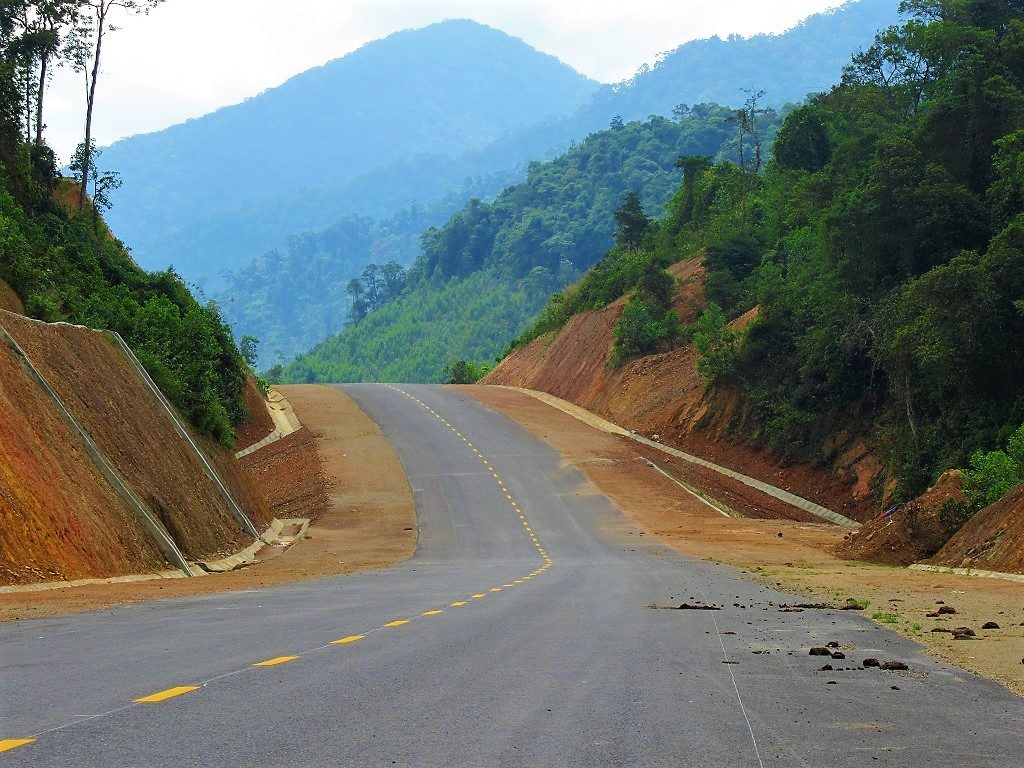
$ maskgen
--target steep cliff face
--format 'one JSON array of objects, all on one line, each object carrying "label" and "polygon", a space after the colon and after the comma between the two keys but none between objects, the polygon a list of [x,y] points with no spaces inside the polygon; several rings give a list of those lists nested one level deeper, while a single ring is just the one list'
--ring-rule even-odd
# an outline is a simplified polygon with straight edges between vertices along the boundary
[{"label": "steep cliff face", "polygon": [[[26,376],[6,346],[1,348],[0,364],[0,584],[121,575],[169,567],[131,511],[83,452],[80,442],[39,387]],[[204,559],[236,550],[251,543],[202,469],[201,464],[124,357],[101,333],[66,325],[49,325],[4,312],[0,321],[122,477],[190,559]],[[245,513],[261,530],[270,522],[266,506],[228,449],[211,441],[196,439]]]},{"label": "steep cliff face", "polygon": [[[754,476],[798,493],[859,520],[869,516],[873,484],[882,468],[861,443],[839,435],[828,448],[835,458],[832,471],[785,463],[766,451],[754,448],[759,429],[750,404],[736,386],[717,386],[707,390],[696,369],[697,351],[689,344],[668,353],[636,359],[617,369],[610,365],[615,325],[626,302],[624,298],[600,310],[576,315],[560,332],[548,334],[513,352],[484,380],[485,384],[513,386],[544,391],[582,406],[622,426]],[[693,322],[706,305],[702,288],[705,271],[701,260],[680,261],[669,270],[677,280],[675,307],[683,323]],[[756,318],[756,309],[732,323],[739,331]]]}]

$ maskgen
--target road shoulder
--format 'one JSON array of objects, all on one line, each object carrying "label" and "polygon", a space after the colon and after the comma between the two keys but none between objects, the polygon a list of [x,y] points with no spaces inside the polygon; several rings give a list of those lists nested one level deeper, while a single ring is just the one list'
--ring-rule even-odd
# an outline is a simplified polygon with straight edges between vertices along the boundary
[{"label": "road shoulder", "polygon": [[[957,666],[999,682],[1020,696],[1024,692],[1024,585],[945,574],[928,573],[840,560],[830,552],[843,539],[844,531],[828,524],[775,519],[726,518],[647,464],[658,457],[644,455],[643,448],[619,436],[600,431],[532,397],[506,389],[480,386],[458,389],[513,420],[560,452],[566,461],[576,467],[638,527],[684,555],[735,566],[751,577],[780,589],[801,592],[820,602],[843,603],[850,599],[870,603],[864,615],[923,644],[929,653]],[[734,490],[720,487],[711,490],[713,498],[748,513],[750,499],[728,498]],[[965,625],[975,630],[977,639],[957,641],[948,630]],[[941,602],[958,613],[929,617]],[[982,630],[987,622],[996,622],[1000,629]]]},{"label": "road shoulder", "polygon": [[324,386],[281,387],[305,428],[245,458],[243,464],[254,482],[265,495],[276,518],[306,517],[313,520],[304,538],[282,553],[266,547],[256,564],[238,571],[195,578],[94,585],[32,593],[0,594],[0,621],[43,618],[147,601],[255,589],[387,567],[403,562],[414,554],[417,540],[415,502],[397,454],[378,428],[342,390]]}]

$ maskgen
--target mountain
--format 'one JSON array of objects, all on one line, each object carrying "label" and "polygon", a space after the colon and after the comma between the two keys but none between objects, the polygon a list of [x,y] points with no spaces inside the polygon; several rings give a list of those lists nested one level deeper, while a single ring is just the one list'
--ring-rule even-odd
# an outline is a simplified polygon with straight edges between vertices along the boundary
[{"label": "mountain", "polygon": [[[277,244],[288,234],[331,223],[341,214],[331,193],[365,174],[411,158],[430,155],[442,162],[487,145],[511,129],[570,112],[590,96],[597,85],[556,60],[501,32],[469,21],[449,21],[422,29],[399,32],[246,101],[157,133],[125,139],[106,149],[100,163],[121,173],[125,185],[116,195],[110,223],[132,248],[142,266],[165,267],[171,263],[189,280],[215,280],[220,269]],[[272,217],[269,226],[261,223],[261,215],[278,207],[289,211],[286,217]],[[259,236],[244,234],[254,222]],[[209,229],[227,238],[203,236]]]},{"label": "mountain", "polygon": [[[416,257],[416,232],[404,232],[401,242],[410,248],[396,249],[394,236],[383,249],[381,238],[338,238],[338,229],[352,231],[346,222],[353,215],[375,218],[378,226],[393,235],[396,216],[407,224],[415,217],[432,226],[441,224],[469,198],[491,199],[510,183],[524,178],[528,161],[555,159],[589,134],[604,129],[617,114],[628,120],[642,120],[653,114],[670,116],[680,104],[698,104],[713,96],[722,104],[738,107],[747,97],[743,88],[764,88],[763,106],[801,100],[809,92],[826,90],[838,81],[843,64],[854,50],[870,45],[876,32],[899,19],[896,0],[861,0],[812,17],[784,34],[698,41],[685,44],[627,82],[601,88],[590,101],[570,115],[546,119],[532,125],[515,127],[495,142],[455,158],[425,157],[407,158],[369,172],[319,200],[324,205],[336,204],[338,224],[326,239],[312,232],[299,239],[328,240],[333,247],[315,252],[290,247],[260,256],[253,250],[247,263],[225,276],[226,289],[216,294],[236,332],[253,334],[263,340],[263,363],[294,355],[340,329],[348,304],[345,286],[368,263],[393,259],[406,266]],[[270,221],[280,230],[293,222],[293,232],[302,231],[302,218],[295,205],[283,204],[254,213],[245,236],[254,244]],[[230,242],[242,236],[232,218],[210,223],[202,236],[216,242]],[[415,210],[426,215],[411,217],[406,209],[410,200],[418,201]],[[302,203],[308,213],[312,204],[308,196]]]},{"label": "mountain", "polygon": [[[550,295],[590,267],[612,245],[616,211],[629,191],[637,190],[651,212],[659,211],[676,189],[680,173],[675,164],[681,155],[736,156],[736,138],[731,109],[710,105],[696,107],[678,121],[657,117],[643,123],[633,122],[597,133],[552,162],[532,164],[526,181],[506,190],[490,205],[474,199],[440,228],[430,229],[423,237],[422,253],[408,273],[405,293],[295,360],[275,376],[290,381],[441,381],[446,365],[461,359],[493,361],[543,306]],[[777,114],[761,115],[760,130],[768,142],[780,122]]]}]

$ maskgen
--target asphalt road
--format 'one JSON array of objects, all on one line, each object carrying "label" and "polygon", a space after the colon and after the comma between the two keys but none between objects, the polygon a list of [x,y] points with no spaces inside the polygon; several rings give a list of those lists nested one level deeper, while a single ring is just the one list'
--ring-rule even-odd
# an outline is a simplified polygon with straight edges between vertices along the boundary
[{"label": "asphalt road", "polygon": [[[346,389],[391,438],[407,469],[418,504],[421,543],[415,559],[395,569],[262,591],[159,602],[85,615],[0,625],[0,748],[31,737],[36,741],[0,753],[0,766],[331,766],[473,766],[705,766],[926,767],[949,765],[1001,768],[1024,766],[1024,703],[999,687],[923,656],[917,646],[849,611],[780,612],[775,604],[799,600],[764,589],[731,569],[685,559],[636,534],[610,503],[545,445],[508,420],[460,394],[429,387],[352,386]],[[844,661],[808,657],[808,647],[833,641],[849,647]],[[909,673],[855,669],[865,657],[906,661]],[[722,611],[682,611],[651,608],[685,602],[717,603]],[[838,670],[818,672],[825,661]]]}]

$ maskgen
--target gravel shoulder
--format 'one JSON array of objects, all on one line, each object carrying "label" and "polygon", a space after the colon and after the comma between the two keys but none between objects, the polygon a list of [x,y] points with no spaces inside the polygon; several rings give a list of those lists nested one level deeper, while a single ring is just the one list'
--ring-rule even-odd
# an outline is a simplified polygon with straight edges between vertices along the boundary
[{"label": "gravel shoulder", "polygon": [[[684,469],[666,464],[664,455],[619,437],[597,430],[532,397],[502,388],[476,386],[459,389],[514,420],[558,450],[566,461],[576,466],[641,529],[683,554],[740,568],[749,577],[781,589],[798,591],[817,601],[840,604],[853,600],[869,603],[864,614],[892,629],[921,643],[929,653],[962,668],[996,681],[1024,697],[1024,585],[987,579],[921,572],[842,560],[830,552],[843,541],[844,531],[832,525],[764,517],[769,510],[754,515],[761,502],[740,484],[702,485],[698,476],[687,475],[684,480],[750,518],[725,518],[648,464],[652,460],[672,475],[682,475]],[[950,630],[969,626],[975,633],[974,639],[956,640]],[[957,613],[927,617],[944,605]],[[998,623],[999,629],[981,629],[988,622]]]},{"label": "gravel shoulder", "polygon": [[313,519],[306,537],[281,554],[267,548],[261,561],[243,570],[198,578],[97,585],[49,591],[0,595],[0,621],[42,618],[152,600],[270,587],[289,583],[388,567],[412,557],[417,543],[415,503],[399,457],[377,427],[342,390],[327,386],[282,387],[305,428],[247,457],[242,463],[247,474],[266,499],[273,515],[280,518],[305,517]]}]

